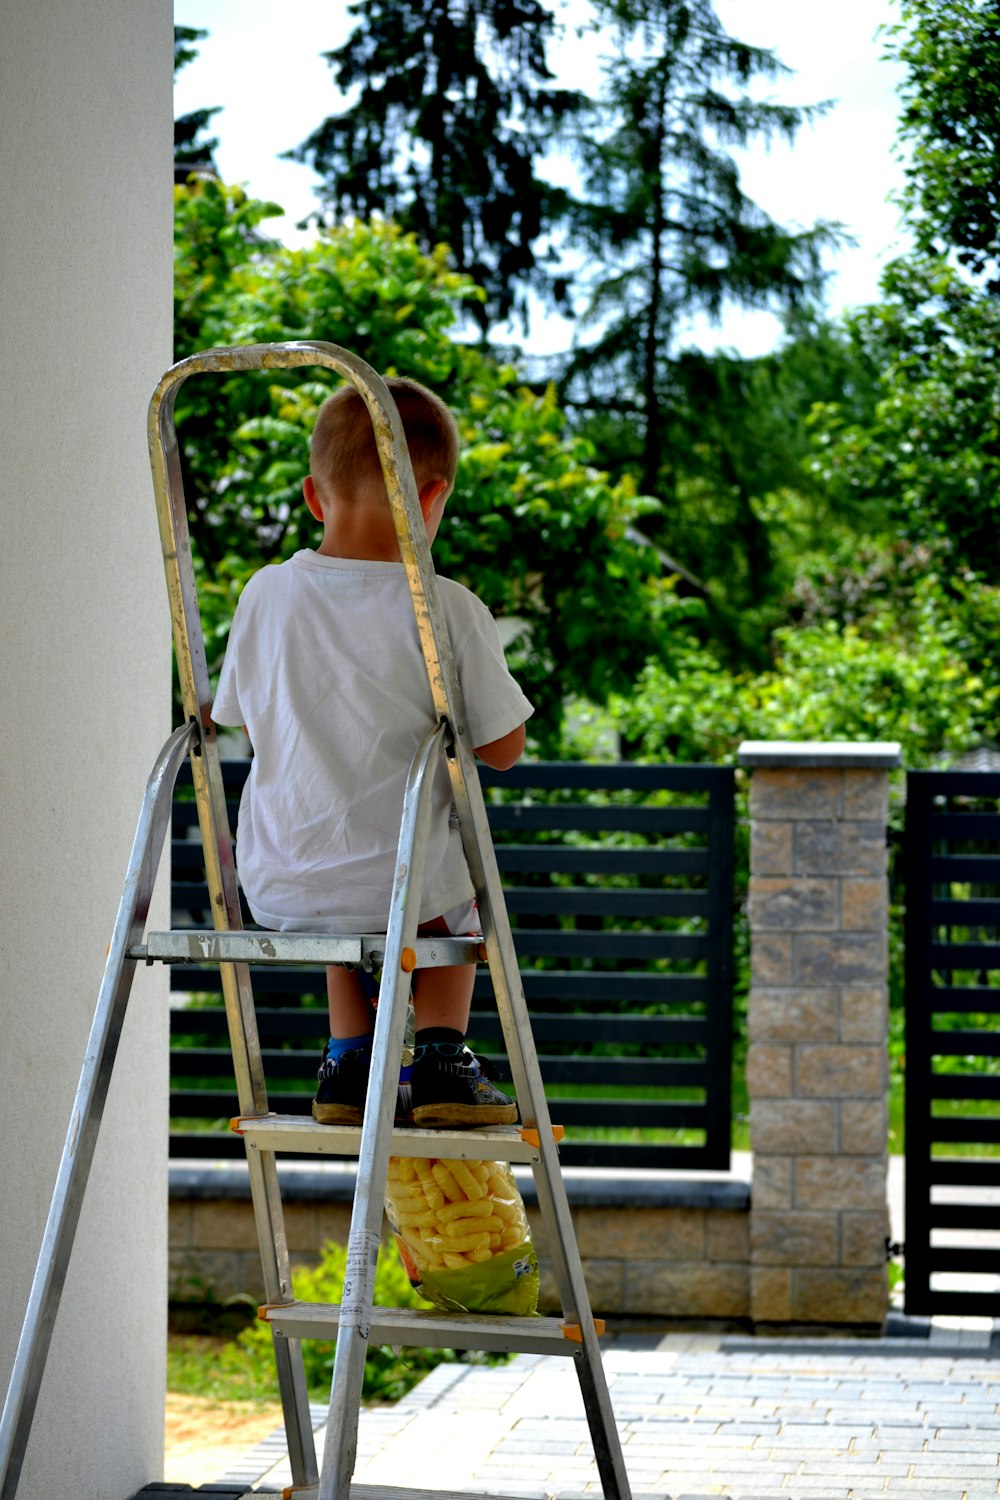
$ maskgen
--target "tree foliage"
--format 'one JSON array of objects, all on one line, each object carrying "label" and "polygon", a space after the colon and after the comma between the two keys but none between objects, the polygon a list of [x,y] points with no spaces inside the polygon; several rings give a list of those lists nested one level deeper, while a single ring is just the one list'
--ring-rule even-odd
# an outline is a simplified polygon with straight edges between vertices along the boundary
[{"label": "tree foliage", "polygon": [[[995,642],[1000,619],[1000,589],[964,583],[958,593],[932,572],[917,579],[901,615],[890,601],[874,599],[851,619],[831,615],[805,624],[787,624],[775,631],[775,666],[762,673],[726,672],[712,651],[692,645],[678,654],[673,671],[652,660],[645,670],[638,693],[612,701],[612,717],[634,754],[656,760],[732,762],[741,740],[899,740],[907,767],[928,766],[993,736],[1000,699]],[[838,591],[849,568],[835,569]]]},{"label": "tree foliage", "polygon": [[[594,466],[590,446],[570,433],[551,389],[537,394],[479,351],[450,339],[458,308],[481,295],[471,280],[451,268],[444,248],[425,256],[414,237],[394,225],[353,223],[298,251],[263,239],[259,226],[277,210],[216,182],[200,179],[175,190],[178,357],[211,345],[319,338],[357,350],[382,374],[408,374],[438,389],[457,414],[464,445],[457,482],[434,552],[439,567],[479,592],[493,612],[515,623],[509,659],[539,712],[532,724],[536,745],[552,752],[558,744],[564,699],[577,693],[603,702],[612,690],[627,691],[650,652],[669,649],[672,621],[659,556],[634,538],[635,522],[656,506],[626,481],[614,484]],[[186,469],[188,505],[210,656],[221,657],[236,598],[251,571],[318,541],[316,526],[300,499],[311,430],[319,406],[337,382],[325,372],[272,371],[190,379],[178,392],[176,412]]]},{"label": "tree foliage", "polygon": [[593,272],[588,277],[585,321],[596,327],[595,337],[577,346],[569,367],[567,388],[575,405],[600,407],[603,425],[616,421],[644,491],[669,494],[677,457],[667,435],[671,418],[686,394],[676,349],[679,320],[696,311],[718,316],[724,305],[791,308],[815,294],[821,285],[820,251],[834,236],[827,225],[798,233],[779,226],[744,194],[730,150],[756,138],[791,137],[817,110],[754,101],[747,90],[757,77],[772,78],[786,71],[772,52],[745,44],[727,35],[708,0],[598,0],[597,23],[610,31],[612,53],[605,59],[603,91],[582,119],[576,142],[584,177],[581,201],[573,209],[573,234]]},{"label": "tree foliage", "polygon": [[[774,74],[776,59],[725,36],[706,0],[599,0],[617,43],[602,107],[583,146],[586,190],[571,222],[590,270],[596,337],[574,360],[568,418],[558,396],[452,337],[464,309],[477,308],[488,325],[499,306],[477,260],[478,281],[446,249],[426,206],[437,201],[419,175],[436,161],[411,134],[396,201],[404,211],[421,204],[413,229],[381,217],[335,226],[304,250],[286,250],[267,236],[275,208],[206,178],[177,191],[177,354],[214,344],[321,337],[357,350],[382,372],[412,374],[438,389],[455,410],[465,442],[458,487],[434,551],[439,567],[473,587],[508,625],[511,661],[537,705],[535,747],[554,755],[580,744],[563,735],[565,703],[610,704],[626,753],[686,760],[731,760],[741,738],[899,738],[912,766],[996,737],[1000,387],[993,372],[999,304],[935,230],[939,256],[921,254],[886,269],[882,302],[832,326],[812,306],[825,229],[789,236],[744,200],[726,148],[759,132],[792,133],[802,114],[752,102],[749,84]],[[311,425],[331,382],[315,372],[273,372],[185,386],[177,401],[210,642],[220,655],[239,587],[254,568],[316,541],[300,497]],[[791,306],[786,338],[772,356],[752,361],[676,348],[679,322],[692,309],[717,310],[726,299]],[[413,78],[397,50],[398,79],[374,70],[369,81],[405,135],[414,78],[428,78],[443,41],[399,29],[435,5],[371,3],[362,10],[413,51]],[[960,17],[926,0],[904,0],[905,13],[938,25],[944,57],[960,44]],[[390,173],[388,133],[374,137],[370,161],[350,136],[356,169]],[[359,31],[338,57],[368,57]],[[450,7],[455,26],[486,7]],[[487,53],[492,71],[514,53]],[[528,6],[540,27],[549,12]]]},{"label": "tree foliage", "polygon": [[1000,563],[1000,386],[995,353],[1000,333],[1000,281],[997,277],[1000,111],[1000,13],[992,0],[903,0],[901,23],[890,30],[892,54],[906,65],[901,132],[911,151],[903,203],[918,249],[913,256],[890,263],[882,277],[883,300],[847,322],[860,356],[878,375],[877,398],[870,421],[851,420],[834,401],[817,414],[815,472],[836,496],[878,498],[913,544],[935,543],[950,570],[970,570],[995,579]]},{"label": "tree foliage", "polygon": [[458,268],[485,291],[483,302],[472,305],[484,330],[522,307],[527,286],[558,294],[559,287],[545,267],[542,241],[565,211],[566,194],[539,176],[535,165],[563,117],[578,105],[575,93],[555,87],[545,54],[554,29],[553,14],[538,0],[357,0],[349,7],[359,24],[343,47],[326,55],[342,92],[355,96],[346,110],[329,118],[289,156],[312,165],[324,180],[321,196],[329,222],[339,222],[344,214],[388,216],[414,235],[425,254],[446,241]]},{"label": "tree foliage", "polygon": [[988,291],[1000,292],[1000,11],[993,0],[902,0],[900,22],[888,28],[890,55],[906,67],[899,132],[910,153],[906,166],[907,186],[903,200],[919,251],[926,255],[954,255],[961,266],[974,275],[985,277]]},{"label": "tree foliage", "polygon": [[992,579],[1000,575],[1000,382],[995,355],[1000,339],[1000,300],[971,286],[945,260],[893,262],[882,278],[886,301],[858,312],[847,325],[865,362],[880,372],[877,398],[869,421],[852,421],[838,402],[828,403],[815,415],[814,474],[847,505],[865,499],[883,504],[912,543],[937,543],[955,568],[979,571]]}]

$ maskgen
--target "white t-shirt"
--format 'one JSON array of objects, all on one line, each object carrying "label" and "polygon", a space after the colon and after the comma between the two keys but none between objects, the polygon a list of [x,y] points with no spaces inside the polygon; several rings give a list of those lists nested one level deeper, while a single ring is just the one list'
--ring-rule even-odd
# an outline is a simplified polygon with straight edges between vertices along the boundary
[{"label": "white t-shirt", "polygon": [[[282,565],[265,567],[250,580],[238,602],[213,709],[217,724],[247,726],[254,752],[238,815],[238,863],[241,882],[254,920],[268,929],[349,933],[380,932],[387,928],[406,779],[417,746],[436,719],[404,568],[401,563],[333,558],[303,549]],[[439,577],[438,588],[464,699],[470,744],[485,745],[516,729],[534,710],[506,668],[496,623],[482,602],[461,584]],[[436,773],[425,881],[418,921],[441,915],[474,895],[453,810],[448,771],[442,762]]]}]

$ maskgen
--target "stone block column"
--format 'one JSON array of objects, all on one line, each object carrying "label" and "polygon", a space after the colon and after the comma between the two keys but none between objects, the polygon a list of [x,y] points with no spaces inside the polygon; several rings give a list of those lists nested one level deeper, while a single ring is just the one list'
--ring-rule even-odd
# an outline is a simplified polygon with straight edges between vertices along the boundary
[{"label": "stone block column", "polygon": [[888,771],[900,763],[899,745],[891,743],[744,742],[739,761],[750,770],[751,842],[749,903],[751,974],[747,1076],[753,1161],[751,1217],[751,1314],[755,1322],[881,1325],[887,1310],[888,1023],[887,858]]}]

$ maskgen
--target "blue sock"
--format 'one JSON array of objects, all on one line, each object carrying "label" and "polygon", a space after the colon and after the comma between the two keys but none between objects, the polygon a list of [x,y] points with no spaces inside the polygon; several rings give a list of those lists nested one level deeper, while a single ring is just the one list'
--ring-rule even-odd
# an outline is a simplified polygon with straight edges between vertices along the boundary
[{"label": "blue sock", "polygon": [[357,1036],[345,1038],[338,1038],[330,1037],[325,1050],[325,1056],[331,1060],[338,1061],[347,1052],[351,1050],[362,1049],[370,1053],[372,1049],[373,1037],[373,1032],[367,1032]]}]

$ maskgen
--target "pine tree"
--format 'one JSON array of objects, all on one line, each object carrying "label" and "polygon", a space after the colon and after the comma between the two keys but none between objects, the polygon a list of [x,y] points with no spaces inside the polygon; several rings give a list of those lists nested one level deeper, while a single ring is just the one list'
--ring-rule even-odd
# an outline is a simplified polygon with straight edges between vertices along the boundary
[{"label": "pine tree", "polygon": [[576,143],[584,178],[583,200],[574,209],[572,234],[596,270],[587,291],[585,320],[598,328],[594,340],[578,345],[569,367],[567,394],[576,407],[593,413],[603,444],[623,467],[632,467],[646,493],[661,494],[670,487],[670,432],[685,401],[684,365],[677,360],[676,337],[680,319],[700,311],[716,317],[726,304],[786,310],[808,301],[821,287],[820,251],[837,236],[828,225],[797,232],[780,227],[744,194],[729,149],[759,137],[789,137],[821,107],[798,107],[754,101],[746,90],[755,78],[775,78],[786,71],[772,52],[737,41],[725,32],[708,0],[596,0],[597,24],[612,43],[601,96],[584,118]]},{"label": "pine tree", "polygon": [[[174,123],[174,181],[180,183],[185,182],[189,174],[196,169],[216,173],[214,153],[219,143],[217,138],[204,138],[202,134],[207,128],[212,117],[219,112],[221,106],[200,109],[175,118]],[[189,27],[174,25],[174,75],[199,55],[195,44],[208,36],[207,31]]]},{"label": "pine tree", "polygon": [[329,118],[288,157],[311,165],[325,179],[319,194],[325,215],[334,220],[351,213],[365,220],[380,213],[415,234],[426,253],[442,241],[450,246],[457,270],[473,277],[485,295],[477,314],[482,330],[525,310],[529,286],[558,300],[565,289],[546,262],[546,236],[566,211],[566,194],[538,177],[535,166],[557,128],[582,102],[572,91],[555,88],[545,55],[556,24],[551,13],[539,0],[357,0],[350,8],[360,23],[342,48],[326,54],[339,89],[356,97],[346,110]]}]

